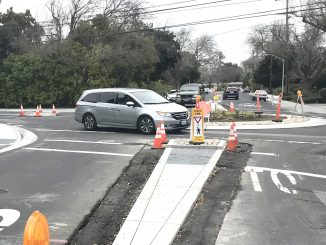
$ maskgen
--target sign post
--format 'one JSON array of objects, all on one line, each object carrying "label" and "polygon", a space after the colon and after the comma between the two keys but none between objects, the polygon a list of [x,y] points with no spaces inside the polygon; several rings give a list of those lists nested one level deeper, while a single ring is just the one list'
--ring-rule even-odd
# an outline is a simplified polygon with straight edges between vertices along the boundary
[{"label": "sign post", "polygon": [[297,99],[292,115],[293,115],[296,109],[297,104],[299,103],[301,106],[302,117],[304,115],[304,111],[303,107],[304,103],[302,98],[302,94],[301,90],[298,90],[297,93]]},{"label": "sign post", "polygon": [[190,144],[203,144],[204,142],[204,116],[203,109],[201,108],[199,108],[199,99],[201,98],[197,98],[196,108],[192,109],[191,127]]}]

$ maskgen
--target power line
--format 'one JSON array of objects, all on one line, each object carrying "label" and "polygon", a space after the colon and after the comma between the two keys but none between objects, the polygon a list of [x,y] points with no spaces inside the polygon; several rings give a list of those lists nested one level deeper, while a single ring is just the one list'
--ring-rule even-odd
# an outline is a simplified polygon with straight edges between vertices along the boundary
[{"label": "power line", "polygon": [[166,4],[156,5],[148,7],[149,8],[153,8],[165,6],[175,5],[183,3],[192,2],[199,1],[197,0],[186,0],[188,1],[184,1],[172,3]]},{"label": "power line", "polygon": [[[222,4],[211,6],[200,7],[196,8],[186,9],[183,11],[188,11],[204,9],[211,8],[227,6],[243,4],[248,3],[263,1],[264,0],[250,0],[252,1],[236,2],[237,3]],[[181,12],[178,10],[174,11],[168,11],[168,13],[170,13]],[[161,13],[156,13],[159,14],[163,14]]]}]

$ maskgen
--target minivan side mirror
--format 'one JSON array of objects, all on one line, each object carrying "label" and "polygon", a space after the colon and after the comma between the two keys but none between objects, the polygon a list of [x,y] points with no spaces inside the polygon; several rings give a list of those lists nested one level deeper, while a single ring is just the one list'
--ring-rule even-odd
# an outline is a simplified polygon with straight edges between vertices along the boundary
[{"label": "minivan side mirror", "polygon": [[135,102],[129,101],[125,104],[129,107],[134,107],[134,103]]}]

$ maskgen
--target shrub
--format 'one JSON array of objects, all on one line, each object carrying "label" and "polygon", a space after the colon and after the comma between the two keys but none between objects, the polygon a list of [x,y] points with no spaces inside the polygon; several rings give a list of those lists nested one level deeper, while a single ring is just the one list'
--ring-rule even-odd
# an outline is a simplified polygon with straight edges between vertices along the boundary
[{"label": "shrub", "polygon": [[304,103],[308,103],[306,104],[313,103],[319,103],[321,100],[322,99],[318,96],[311,96],[309,97],[303,97],[303,99]]},{"label": "shrub", "polygon": [[167,94],[172,88],[171,85],[166,84],[166,82],[161,80],[157,81],[155,81],[150,83],[150,84],[147,85],[147,89],[153,90],[154,91],[158,93],[163,96]]},{"label": "shrub", "polygon": [[321,88],[323,89],[320,89],[318,93],[319,93],[321,102],[324,102],[322,103],[326,102],[326,88]]},{"label": "shrub", "polygon": [[284,95],[282,99],[284,100],[291,101],[296,101],[297,100],[297,96],[292,94],[290,95]]},{"label": "shrub", "polygon": [[257,116],[252,112],[243,112],[237,111],[233,112],[225,111],[216,111],[212,113],[211,112],[210,119],[212,121],[226,121],[245,120],[252,120]]}]

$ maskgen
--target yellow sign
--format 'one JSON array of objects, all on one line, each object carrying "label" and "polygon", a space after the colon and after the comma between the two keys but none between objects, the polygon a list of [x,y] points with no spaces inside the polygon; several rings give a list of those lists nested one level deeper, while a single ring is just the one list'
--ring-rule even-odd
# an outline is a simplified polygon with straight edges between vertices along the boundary
[{"label": "yellow sign", "polygon": [[214,97],[214,102],[217,103],[219,99],[219,97],[220,96],[216,95]]},{"label": "yellow sign", "polygon": [[199,109],[193,108],[195,109],[192,109],[191,128],[191,139],[190,143],[195,144],[200,144],[204,143],[204,120],[203,109],[201,108],[197,108]]}]

